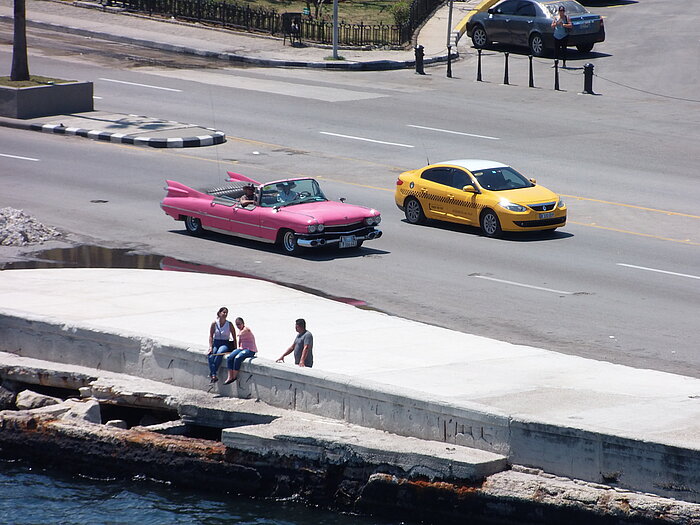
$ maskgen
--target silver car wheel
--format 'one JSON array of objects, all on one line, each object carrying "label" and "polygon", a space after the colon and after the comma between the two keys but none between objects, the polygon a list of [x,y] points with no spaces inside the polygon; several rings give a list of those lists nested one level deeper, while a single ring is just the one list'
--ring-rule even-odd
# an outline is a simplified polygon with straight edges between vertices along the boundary
[{"label": "silver car wheel", "polygon": [[472,34],[472,40],[474,47],[479,48],[485,48],[488,44],[488,40],[487,35],[483,27],[477,26],[474,30]]},{"label": "silver car wheel", "polygon": [[484,234],[489,237],[496,237],[501,234],[501,229],[500,222],[496,214],[492,210],[488,210],[481,216],[481,228]]},{"label": "silver car wheel", "polygon": [[407,221],[412,224],[417,224],[421,223],[425,221],[425,216],[419,201],[414,198],[409,198],[404,205],[405,216]]},{"label": "silver car wheel", "polygon": [[536,33],[531,36],[530,41],[530,48],[532,55],[540,57],[544,54],[544,43],[542,39],[542,36]]},{"label": "silver car wheel", "polygon": [[293,255],[299,252],[299,246],[294,232],[290,230],[286,230],[283,234],[282,239],[282,246],[284,250],[288,255]]}]

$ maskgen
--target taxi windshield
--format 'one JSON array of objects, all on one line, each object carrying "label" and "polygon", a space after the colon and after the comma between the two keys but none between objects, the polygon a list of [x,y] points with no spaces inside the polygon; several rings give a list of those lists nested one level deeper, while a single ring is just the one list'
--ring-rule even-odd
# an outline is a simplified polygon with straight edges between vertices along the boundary
[{"label": "taxi windshield", "polygon": [[483,188],[492,191],[500,191],[524,188],[533,186],[532,182],[510,167],[499,167],[478,171],[472,172],[478,183]]},{"label": "taxi windshield", "polygon": [[264,185],[261,190],[261,206],[266,207],[277,207],[293,205],[309,202],[313,202],[326,201],[327,199],[321,190],[317,181],[313,179],[293,179],[295,180],[279,181]]}]

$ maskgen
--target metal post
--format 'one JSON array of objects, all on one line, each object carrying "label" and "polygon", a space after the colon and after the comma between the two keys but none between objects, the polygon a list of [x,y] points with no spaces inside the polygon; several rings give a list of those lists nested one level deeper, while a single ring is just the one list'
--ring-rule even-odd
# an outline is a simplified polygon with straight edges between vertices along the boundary
[{"label": "metal post", "polygon": [[416,73],[421,75],[425,75],[424,68],[424,46],[419,45],[415,47],[415,65]]},{"label": "metal post", "polygon": [[482,49],[478,49],[478,61],[477,72],[477,76],[476,80],[479,82],[483,81],[482,80],[481,61],[482,52]]},{"label": "metal post", "polygon": [[588,94],[595,94],[592,87],[593,83],[593,79],[594,65],[590,63],[586,63],[584,66],[584,88],[583,93]]},{"label": "metal post", "polygon": [[448,24],[447,31],[447,50],[448,54],[447,61],[447,77],[452,78],[451,50],[452,32],[452,22],[453,4],[453,0],[449,0],[449,5]]},{"label": "metal post", "polygon": [[559,82],[558,63],[558,59],[555,59],[554,64],[555,73],[555,77],[554,90],[560,90],[559,87]]},{"label": "metal post", "polygon": [[509,82],[508,71],[508,64],[509,52],[504,52],[505,58],[505,64],[504,77],[503,84],[508,86]]},{"label": "metal post", "polygon": [[535,87],[534,83],[533,62],[533,56],[529,54],[529,87],[533,88]]},{"label": "metal post", "polygon": [[333,34],[332,38],[333,40],[332,44],[333,50],[333,60],[339,60],[338,51],[338,0],[333,0]]}]

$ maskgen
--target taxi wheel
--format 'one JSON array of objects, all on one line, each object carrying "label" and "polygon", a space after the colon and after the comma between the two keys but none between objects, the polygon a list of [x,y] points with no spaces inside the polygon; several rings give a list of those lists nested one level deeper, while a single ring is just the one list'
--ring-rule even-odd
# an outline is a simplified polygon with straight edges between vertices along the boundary
[{"label": "taxi wheel", "polygon": [[297,242],[296,236],[292,230],[285,230],[281,232],[281,238],[280,243],[284,251],[288,255],[294,255],[298,254],[301,248],[299,246]]},{"label": "taxi wheel", "polygon": [[481,215],[481,219],[480,223],[482,231],[487,237],[497,237],[501,235],[502,231],[498,217],[495,212],[491,210],[487,210]]},{"label": "taxi wheel", "polygon": [[200,219],[193,217],[187,216],[185,219],[185,226],[187,231],[192,235],[201,235],[204,230],[201,223]]},{"label": "taxi wheel", "polygon": [[425,222],[426,218],[421,206],[418,200],[414,198],[408,198],[404,204],[404,210],[406,219],[409,223],[414,224],[420,224]]}]

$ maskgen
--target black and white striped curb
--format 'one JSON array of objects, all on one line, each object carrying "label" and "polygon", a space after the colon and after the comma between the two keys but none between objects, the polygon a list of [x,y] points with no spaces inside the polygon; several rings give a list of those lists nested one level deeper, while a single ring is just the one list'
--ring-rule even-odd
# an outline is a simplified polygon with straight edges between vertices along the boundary
[{"label": "black and white striped curb", "polygon": [[181,148],[207,146],[221,144],[226,141],[224,132],[219,131],[208,128],[199,128],[211,131],[211,134],[180,138],[161,138],[134,136],[133,134],[108,132],[50,124],[31,124],[28,129],[49,133],[53,133],[79,136],[95,140],[159,148]]}]

